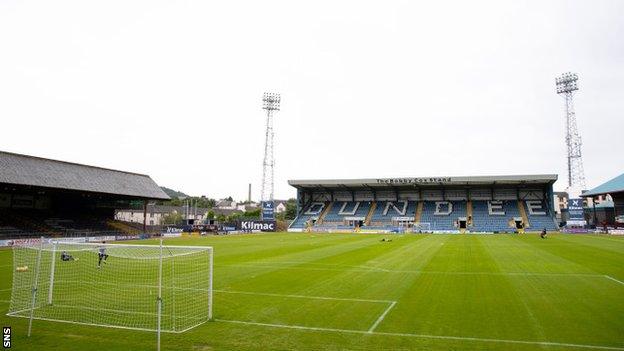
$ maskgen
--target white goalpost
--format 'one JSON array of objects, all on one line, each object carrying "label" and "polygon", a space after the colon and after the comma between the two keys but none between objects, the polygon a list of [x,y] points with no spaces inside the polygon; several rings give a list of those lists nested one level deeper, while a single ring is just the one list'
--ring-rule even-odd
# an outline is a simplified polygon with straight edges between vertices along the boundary
[{"label": "white goalpost", "polygon": [[160,332],[182,333],[212,319],[213,248],[201,246],[170,246],[158,245],[140,245],[97,243],[78,243],[46,240],[42,238],[40,242],[13,246],[13,280],[9,316],[29,318],[29,336],[33,319],[140,330],[157,332],[157,348],[160,348]]},{"label": "white goalpost", "polygon": [[412,227],[410,232],[413,233],[426,233],[431,232],[431,227],[430,223],[425,222],[422,222],[418,223],[414,223]]}]

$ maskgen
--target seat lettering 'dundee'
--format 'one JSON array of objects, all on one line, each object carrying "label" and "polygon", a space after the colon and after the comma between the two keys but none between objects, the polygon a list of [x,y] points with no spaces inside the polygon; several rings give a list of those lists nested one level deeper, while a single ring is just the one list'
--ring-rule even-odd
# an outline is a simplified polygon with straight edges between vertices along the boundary
[{"label": "seat lettering 'dundee'", "polygon": [[313,202],[315,203],[311,203],[308,209],[305,213],[307,215],[317,215],[321,213],[325,206],[325,204],[321,202]]},{"label": "seat lettering 'dundee'", "polygon": [[355,215],[360,205],[360,202],[357,202],[353,203],[353,207],[350,209],[348,208],[350,204],[350,202],[343,202],[342,206],[337,214],[342,215]]},{"label": "seat lettering 'dundee'", "polygon": [[526,206],[530,215],[546,215],[546,213],[543,208],[542,203],[540,200],[527,200],[526,202]]},{"label": "seat lettering 'dundee'", "polygon": [[453,211],[453,205],[451,202],[447,201],[437,201],[439,202],[435,202],[435,211],[434,215],[450,215]]},{"label": "seat lettering 'dundee'", "polygon": [[501,201],[488,201],[488,209],[489,215],[505,215],[505,212],[503,208],[503,202]]},{"label": "seat lettering 'dundee'", "polygon": [[391,202],[392,201],[387,202],[382,214],[384,216],[386,216],[391,208],[398,214],[402,216],[405,216],[408,204],[408,201],[403,200],[405,201],[401,201]]}]

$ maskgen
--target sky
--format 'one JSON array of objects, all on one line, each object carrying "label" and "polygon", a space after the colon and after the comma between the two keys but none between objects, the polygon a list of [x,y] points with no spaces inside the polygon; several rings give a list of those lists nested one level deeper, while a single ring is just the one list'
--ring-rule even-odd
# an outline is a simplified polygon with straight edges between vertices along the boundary
[{"label": "sky", "polygon": [[574,96],[588,188],[624,173],[624,1],[218,1],[42,1],[0,0],[0,150],[148,174],[159,184],[197,196],[246,198],[248,183],[252,183],[252,198],[260,199],[265,116],[261,99],[264,91],[282,93],[281,110],[275,116],[275,198],[295,197],[295,190],[287,184],[287,179],[313,179],[527,174],[558,173],[557,190],[566,188],[566,154],[563,98],[555,94],[554,78],[567,70],[578,73],[580,91]]}]

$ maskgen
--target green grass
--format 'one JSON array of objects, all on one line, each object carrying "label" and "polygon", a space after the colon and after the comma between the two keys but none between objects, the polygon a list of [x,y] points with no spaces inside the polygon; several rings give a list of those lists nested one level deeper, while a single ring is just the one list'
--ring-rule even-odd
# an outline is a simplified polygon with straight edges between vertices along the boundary
[{"label": "green grass", "polygon": [[[167,245],[209,245],[215,247],[215,271],[214,320],[181,334],[163,334],[162,350],[545,350],[624,349],[624,238],[593,235],[550,235],[545,241],[535,235],[421,235],[271,234],[169,239]],[[32,338],[26,338],[27,319],[5,316],[9,306],[12,269],[12,251],[0,250],[0,294],[1,324],[13,328],[13,350],[154,350],[156,337],[155,333],[34,320]],[[392,237],[393,242],[380,242],[381,237]]]}]

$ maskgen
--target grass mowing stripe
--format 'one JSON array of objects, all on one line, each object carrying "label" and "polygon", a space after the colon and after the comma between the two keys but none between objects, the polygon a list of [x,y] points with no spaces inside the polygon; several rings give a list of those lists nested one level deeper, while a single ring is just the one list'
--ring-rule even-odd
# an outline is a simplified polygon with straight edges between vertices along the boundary
[{"label": "grass mowing stripe", "polygon": [[526,241],[525,243],[530,244],[534,248],[550,254],[555,255],[569,262],[583,267],[593,272],[599,272],[603,274],[610,273],[604,271],[604,266],[619,267],[622,259],[624,255],[614,251],[595,247],[582,243],[583,237],[570,237],[561,235],[553,237],[559,245],[554,246],[547,243],[543,244],[536,244],[536,242]]},{"label": "grass mowing stripe", "polygon": [[[359,266],[361,269],[356,268],[352,269],[329,268],[321,267],[306,267],[298,266],[273,264],[269,265],[233,264],[227,264],[225,265],[215,265],[215,268],[222,267],[236,267],[259,268],[275,268],[293,270],[309,270],[332,271],[339,271],[344,272],[349,271],[353,272],[380,273],[402,273],[425,274],[452,275],[497,275],[538,276],[568,276],[591,277],[603,277],[603,274],[579,273],[551,273],[529,272],[515,272],[461,271],[442,271],[420,270],[398,270],[369,267],[371,268],[366,270],[367,266]],[[337,268],[343,265],[336,265]],[[355,266],[346,266],[349,267],[357,267]]]},{"label": "grass mowing stripe", "polygon": [[236,294],[254,295],[263,296],[281,297],[292,298],[296,298],[313,299],[324,300],[347,301],[362,302],[385,303],[396,303],[395,301],[383,300],[368,299],[348,298],[327,297],[319,296],[298,295],[286,294],[267,293],[257,292],[238,291],[228,290],[213,290],[214,292]]},{"label": "grass mowing stripe", "polygon": [[416,334],[406,333],[378,332],[372,332],[359,330],[339,329],[300,326],[296,325],[286,325],[243,321],[222,319],[215,319],[215,321],[220,322],[276,328],[292,329],[322,332],[347,333],[354,334],[365,334],[385,336],[411,337],[418,338],[449,340],[495,343],[520,344],[529,345],[549,346],[573,348],[612,350],[624,350],[623,347],[581,344],[553,342],[547,341],[534,341],[522,340],[500,339],[472,337],[467,337],[443,335]]},{"label": "grass mowing stripe", "polygon": [[[547,339],[548,335],[530,303],[527,301],[526,286],[522,280],[533,280],[537,277],[531,277],[519,280],[517,276],[505,276],[505,283],[501,283],[498,288],[507,287],[506,292],[508,300],[514,302],[509,305],[515,307],[519,317],[513,319],[522,319],[526,321],[526,327],[527,331],[521,338],[527,338],[527,334],[531,334],[530,338],[539,339]],[[537,267],[528,265],[527,267],[525,259],[531,260],[531,256],[527,255],[526,247],[516,245],[508,247],[504,252],[500,250],[501,243],[490,241],[492,240],[481,240],[489,256],[493,259],[498,271],[513,270],[534,269]],[[504,241],[503,246],[507,247],[506,242],[513,241],[514,237],[504,237]]]},{"label": "grass mowing stripe", "polygon": [[330,255],[334,252],[348,252],[367,245],[377,239],[370,237],[347,237],[338,236],[336,237],[330,236],[328,237],[322,237],[322,240],[316,242],[312,245],[307,240],[302,242],[296,240],[290,241],[288,246],[263,245],[260,247],[249,247],[239,251],[234,254],[224,253],[226,254],[218,253],[220,262],[227,262],[233,260],[237,262],[244,261],[250,257],[259,258],[270,258],[309,255],[313,255],[317,253]]},{"label": "grass mowing stripe", "polygon": [[617,244],[619,243],[624,245],[624,241],[618,240],[612,240],[607,238],[593,237],[564,236],[563,236],[557,236],[556,239],[567,244],[570,244],[578,246],[581,245],[607,252],[611,254],[621,255],[624,256],[624,246]]},{"label": "grass mowing stripe", "polygon": [[596,235],[589,235],[585,237],[591,238],[605,240],[612,242],[616,242],[624,244],[624,238],[618,238],[618,239],[611,237]]},{"label": "grass mowing stripe", "polygon": [[[177,349],[209,347],[216,349],[396,349],[413,350],[426,348],[440,350],[454,349],[525,350],[565,350],[596,349],[624,351],[623,321],[624,305],[618,285],[624,283],[624,256],[615,238],[555,234],[543,241],[536,235],[392,235],[393,243],[379,242],[389,235],[334,234],[272,234],[244,236],[168,239],[167,243],[215,246],[215,290],[217,319],[235,321],[230,323],[206,323],[194,333],[165,337],[165,344]],[[110,350],[147,348],[150,333],[136,333],[67,324],[66,329],[81,335],[84,344],[58,338],[59,324],[37,323],[38,335],[25,349],[44,349],[51,345],[63,349],[90,349],[95,342]],[[135,310],[133,298],[154,289],[157,284],[147,281],[137,286],[131,277],[114,276],[94,285],[88,283],[90,276],[57,277],[59,284],[73,278],[81,289],[111,295],[109,285],[119,287],[104,308],[123,310],[124,314],[101,310],[101,314],[116,319]],[[68,307],[62,309],[63,314],[82,316],[78,321],[99,323],[102,318],[94,311],[75,311]],[[11,255],[0,255],[1,272],[9,278],[1,289],[11,287]],[[15,323],[15,338],[25,337],[24,323],[0,314],[0,323]],[[152,325],[132,322],[123,325],[147,328]],[[64,305],[74,305],[73,295],[67,295]],[[397,302],[358,302],[358,298]],[[6,311],[10,302],[0,300],[0,307]],[[114,340],[113,335],[122,335],[127,341]],[[81,306],[97,307],[82,299]],[[73,289],[72,294],[83,296],[82,290]],[[170,295],[174,288],[170,285],[164,289]],[[0,298],[8,299],[9,292],[5,291]],[[138,315],[132,320],[152,318]],[[57,318],[61,315],[41,316]]]}]

